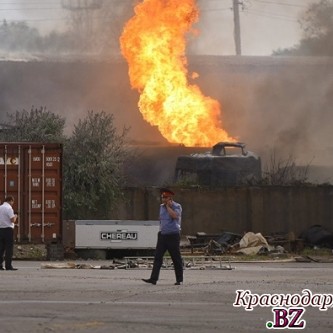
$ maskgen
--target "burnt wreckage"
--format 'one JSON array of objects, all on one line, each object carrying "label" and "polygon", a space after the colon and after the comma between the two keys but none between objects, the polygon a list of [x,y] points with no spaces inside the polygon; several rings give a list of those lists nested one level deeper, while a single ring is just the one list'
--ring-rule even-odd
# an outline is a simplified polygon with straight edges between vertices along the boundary
[{"label": "burnt wreckage", "polygon": [[261,159],[253,153],[245,149],[245,144],[240,142],[219,142],[213,146],[211,152],[193,154],[185,156],[179,156],[177,160],[175,174],[175,181],[210,186],[221,186],[246,184],[250,182],[256,181],[261,179]]}]

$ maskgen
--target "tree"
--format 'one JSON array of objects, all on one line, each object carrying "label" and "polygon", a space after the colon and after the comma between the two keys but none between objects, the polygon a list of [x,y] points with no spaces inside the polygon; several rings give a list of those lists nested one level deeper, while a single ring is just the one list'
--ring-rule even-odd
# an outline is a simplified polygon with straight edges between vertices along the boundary
[{"label": "tree", "polygon": [[329,34],[333,34],[333,4],[332,0],[322,0],[318,3],[315,3],[310,5],[301,19],[301,25],[303,29],[305,38],[320,38]]},{"label": "tree", "polygon": [[66,54],[75,52],[82,51],[82,47],[79,44],[77,35],[71,31],[60,32],[52,31],[44,36],[43,37],[36,28],[32,28],[25,22],[17,22],[8,23],[5,19],[0,26],[0,50],[14,52],[22,52],[29,53],[31,52],[35,55],[39,53],[49,54],[53,56],[60,53],[65,52]]},{"label": "tree", "polygon": [[31,28],[24,22],[14,22],[8,23],[5,19],[0,27],[0,33],[1,49],[5,50],[16,51],[33,51],[40,50],[42,38],[36,28]]},{"label": "tree", "polygon": [[41,107],[38,109],[33,107],[30,111],[23,110],[21,111],[17,111],[13,114],[7,114],[8,121],[3,124],[9,129],[7,130],[3,130],[0,134],[0,141],[17,142],[24,141],[22,142],[62,143],[65,141],[64,131],[65,119],[49,111],[45,107]]},{"label": "tree", "polygon": [[276,185],[280,186],[287,185],[293,186],[309,184],[308,173],[310,164],[301,167],[296,165],[295,159],[291,154],[286,158],[277,155],[273,149],[270,154],[270,155],[263,172],[262,179],[256,184],[261,185]]},{"label": "tree", "polygon": [[333,56],[333,0],[322,0],[318,3],[311,4],[303,15],[300,21],[301,27],[303,30],[303,37],[298,45],[288,49],[280,49],[273,52],[274,55],[288,55]]},{"label": "tree", "polygon": [[101,219],[108,218],[111,210],[116,204],[118,199],[122,198],[122,189],[125,184],[125,177],[124,162],[131,157],[125,141],[128,128],[124,128],[119,135],[114,124],[113,115],[109,115],[104,112],[96,113],[90,111],[84,119],[79,121],[74,127],[73,135],[67,139],[64,134],[65,119],[41,107],[40,109],[32,108],[29,112],[25,110],[17,111],[13,114],[6,114],[9,120],[1,125],[0,136],[0,141],[14,142],[64,143],[63,168],[63,188],[64,202],[63,209],[65,219],[87,219],[92,218]]},{"label": "tree", "polygon": [[119,135],[114,124],[113,115],[109,115],[104,112],[95,113],[91,110],[83,120],[80,119],[78,124],[74,126],[73,134],[66,144],[64,154],[64,216],[68,219],[104,219],[109,218],[109,213],[112,207],[116,205],[118,199],[122,197],[122,188],[125,179],[123,171],[123,163],[128,156],[128,152],[126,148],[125,139],[128,129],[125,127]]}]

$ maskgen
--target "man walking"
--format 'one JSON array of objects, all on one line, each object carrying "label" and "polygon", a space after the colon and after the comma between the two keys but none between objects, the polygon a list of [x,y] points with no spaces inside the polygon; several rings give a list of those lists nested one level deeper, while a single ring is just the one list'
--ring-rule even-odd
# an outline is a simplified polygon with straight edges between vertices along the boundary
[{"label": "man walking", "polygon": [[14,212],[12,207],[14,203],[14,196],[6,196],[4,203],[0,207],[0,270],[4,270],[3,265],[3,261],[5,256],[5,266],[6,270],[18,270],[12,266],[12,260],[14,244],[14,224],[17,220],[17,216]]},{"label": "man walking", "polygon": [[176,280],[175,285],[180,285],[183,281],[183,268],[182,259],[180,251],[180,241],[181,219],[182,209],[181,205],[173,200],[174,192],[168,189],[161,189],[161,201],[159,217],[160,219],[160,232],[158,233],[158,237],[153,267],[150,279],[142,279],[144,282],[156,285],[158,280],[161,267],[163,263],[163,257],[166,251],[169,252],[174,265]]}]

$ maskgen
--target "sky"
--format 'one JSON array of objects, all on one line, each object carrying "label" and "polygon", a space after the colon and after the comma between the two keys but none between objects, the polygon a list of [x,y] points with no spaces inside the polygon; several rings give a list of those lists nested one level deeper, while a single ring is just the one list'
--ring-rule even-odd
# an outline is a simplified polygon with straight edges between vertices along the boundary
[{"label": "sky", "polygon": [[[239,6],[240,12],[241,38],[242,55],[270,55],[274,49],[292,47],[300,40],[302,31],[298,22],[299,16],[307,7],[311,3],[319,2],[319,0],[239,0],[244,6]],[[191,41],[191,50],[198,54],[221,55],[231,55],[235,54],[233,31],[234,27],[232,5],[233,0],[196,0],[201,11],[199,21],[194,28],[199,29],[199,35]],[[63,8],[62,4],[71,4],[75,6],[81,1],[81,4],[90,1],[103,2],[102,0],[0,0],[0,19],[11,22],[24,21],[30,26],[37,27],[42,35],[48,34],[52,30],[63,31],[68,25],[69,11]],[[104,0],[104,2],[111,1],[116,4],[124,0]]]},{"label": "sky", "polygon": [[37,27],[41,33],[49,33],[53,29],[58,30],[64,28],[66,22],[67,12],[62,9],[61,0],[0,0],[0,20],[6,20],[9,22],[14,22],[25,21],[30,26]]},{"label": "sky", "polygon": [[[302,36],[302,31],[298,21],[300,16],[307,8],[309,4],[319,2],[319,0],[238,0],[245,5],[239,6],[240,16],[241,42],[242,55],[271,55],[272,51],[281,48],[288,48],[293,46],[298,43]],[[234,25],[232,6],[232,0],[199,0],[201,10],[201,18],[198,26],[201,31],[201,35],[197,44],[197,48],[199,52],[205,51],[210,54],[223,55],[235,54],[235,45],[233,37]]]}]

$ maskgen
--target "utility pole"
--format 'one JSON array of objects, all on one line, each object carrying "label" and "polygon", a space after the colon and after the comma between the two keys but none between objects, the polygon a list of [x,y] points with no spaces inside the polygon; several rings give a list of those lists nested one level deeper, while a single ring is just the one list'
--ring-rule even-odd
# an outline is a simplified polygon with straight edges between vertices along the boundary
[{"label": "utility pole", "polygon": [[233,4],[234,20],[234,37],[235,43],[236,55],[241,55],[241,39],[240,22],[239,9],[239,5],[243,5],[242,1],[237,0],[233,0]]}]

